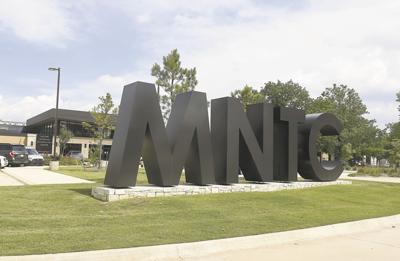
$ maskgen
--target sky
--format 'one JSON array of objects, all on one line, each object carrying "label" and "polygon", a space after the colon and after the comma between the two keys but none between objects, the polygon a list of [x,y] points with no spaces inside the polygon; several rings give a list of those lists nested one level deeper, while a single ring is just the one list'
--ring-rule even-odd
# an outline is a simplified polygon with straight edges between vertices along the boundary
[{"label": "sky", "polygon": [[48,67],[61,67],[60,108],[89,111],[98,101],[98,97],[110,92],[116,104],[120,102],[123,86],[136,81],[155,82],[149,73],[154,62],[161,63],[163,57],[173,49],[178,48],[183,67],[197,67],[198,90],[206,92],[208,99],[230,96],[230,92],[247,84],[259,89],[267,81],[292,80],[307,88],[312,97],[316,97],[327,87],[331,87],[333,83],[347,85],[357,91],[368,108],[367,118],[376,120],[379,127],[399,120],[395,95],[400,89],[400,1],[306,0],[289,1],[285,0],[213,0],[195,1],[161,0],[157,1],[89,0],[64,1],[52,0],[0,0],[0,120],[23,121],[55,106],[57,73],[48,71]]}]

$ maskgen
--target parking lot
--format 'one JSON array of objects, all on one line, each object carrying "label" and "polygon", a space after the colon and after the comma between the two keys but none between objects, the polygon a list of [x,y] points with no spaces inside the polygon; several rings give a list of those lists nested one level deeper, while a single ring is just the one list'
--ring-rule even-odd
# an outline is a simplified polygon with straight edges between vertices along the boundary
[{"label": "parking lot", "polygon": [[32,185],[55,184],[65,184],[88,183],[93,183],[90,181],[65,175],[51,171],[46,169],[48,167],[38,166],[27,166],[23,167],[6,167],[0,171],[0,186],[13,186]]}]

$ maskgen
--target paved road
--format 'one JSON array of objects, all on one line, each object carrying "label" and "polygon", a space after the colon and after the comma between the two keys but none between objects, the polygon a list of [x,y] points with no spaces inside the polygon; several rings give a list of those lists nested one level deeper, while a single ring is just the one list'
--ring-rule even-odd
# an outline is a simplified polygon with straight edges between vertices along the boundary
[{"label": "paved road", "polygon": [[93,183],[93,182],[86,180],[61,174],[44,169],[44,167],[34,166],[28,166],[24,167],[8,167],[3,169],[0,173],[0,186],[36,185],[43,184],[64,184],[87,183]]}]

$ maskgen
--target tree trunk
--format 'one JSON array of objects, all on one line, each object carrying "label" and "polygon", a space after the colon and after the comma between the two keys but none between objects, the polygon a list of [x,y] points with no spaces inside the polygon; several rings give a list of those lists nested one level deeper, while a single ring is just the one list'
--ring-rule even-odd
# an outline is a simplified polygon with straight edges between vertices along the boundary
[{"label": "tree trunk", "polygon": [[99,142],[99,146],[98,144],[99,148],[99,157],[98,166],[99,170],[101,168],[102,152],[102,143],[103,139],[100,139]]}]

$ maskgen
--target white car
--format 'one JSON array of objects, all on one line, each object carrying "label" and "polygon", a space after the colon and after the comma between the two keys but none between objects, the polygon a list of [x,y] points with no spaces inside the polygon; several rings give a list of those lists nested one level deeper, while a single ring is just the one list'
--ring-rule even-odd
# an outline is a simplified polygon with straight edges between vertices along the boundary
[{"label": "white car", "polygon": [[0,167],[1,169],[7,166],[8,165],[8,161],[6,157],[2,156],[0,156]]},{"label": "white car", "polygon": [[27,147],[26,146],[26,150],[28,154],[29,165],[35,165],[42,166],[44,161],[44,159],[42,155],[38,153],[36,149],[35,148]]}]

